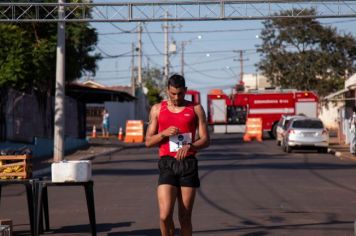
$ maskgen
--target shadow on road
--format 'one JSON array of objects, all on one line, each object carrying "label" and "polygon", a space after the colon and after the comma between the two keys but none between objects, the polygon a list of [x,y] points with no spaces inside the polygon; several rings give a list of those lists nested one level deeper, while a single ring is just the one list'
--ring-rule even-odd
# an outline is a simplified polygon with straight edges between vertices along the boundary
[{"label": "shadow on road", "polygon": [[144,236],[155,236],[160,235],[160,230],[158,229],[144,229],[142,230],[136,230],[132,231],[118,232],[108,233],[107,236],[128,236],[132,235],[139,236],[137,235]]}]

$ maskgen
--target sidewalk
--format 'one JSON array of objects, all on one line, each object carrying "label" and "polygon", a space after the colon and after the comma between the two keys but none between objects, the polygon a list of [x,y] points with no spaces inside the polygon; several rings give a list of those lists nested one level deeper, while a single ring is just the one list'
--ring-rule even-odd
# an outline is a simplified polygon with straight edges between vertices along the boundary
[{"label": "sidewalk", "polygon": [[[72,160],[91,160],[97,156],[104,155],[109,155],[124,148],[125,145],[122,141],[118,141],[116,137],[111,137],[108,139],[98,138],[89,140],[89,145],[85,148],[76,151],[67,155],[65,155],[64,159],[69,161]],[[33,176],[36,177],[50,173],[51,169],[51,165],[53,161],[52,157],[47,157],[45,158],[38,158],[32,160],[33,170]]]},{"label": "sidewalk", "polygon": [[329,153],[332,154],[341,159],[345,159],[354,160],[356,161],[356,157],[351,154],[350,152],[349,145],[347,144],[339,143],[339,141],[337,137],[330,137],[329,149]]}]

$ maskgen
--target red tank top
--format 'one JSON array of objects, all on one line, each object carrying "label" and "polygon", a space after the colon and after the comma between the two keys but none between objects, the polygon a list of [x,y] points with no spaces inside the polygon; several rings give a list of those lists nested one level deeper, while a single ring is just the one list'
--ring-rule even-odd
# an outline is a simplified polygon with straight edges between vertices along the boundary
[{"label": "red tank top", "polygon": [[[161,132],[171,126],[179,127],[179,134],[165,139],[160,142],[159,147],[159,156],[170,156],[175,157],[177,149],[186,143],[193,143],[195,139],[195,134],[197,126],[196,121],[196,116],[194,110],[194,104],[190,102],[187,103],[184,109],[180,112],[174,113],[169,110],[167,106],[167,101],[162,101],[160,112],[158,118],[158,132]],[[197,152],[193,151],[189,151],[186,155],[193,155]]]}]

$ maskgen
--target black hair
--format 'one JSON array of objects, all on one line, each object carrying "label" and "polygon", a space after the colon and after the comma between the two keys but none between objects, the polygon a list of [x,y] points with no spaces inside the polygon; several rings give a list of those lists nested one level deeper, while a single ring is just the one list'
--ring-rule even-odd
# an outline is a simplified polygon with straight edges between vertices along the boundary
[{"label": "black hair", "polygon": [[185,80],[183,76],[178,74],[173,74],[168,80],[168,85],[167,83],[168,88],[171,86],[175,88],[184,88],[186,87],[185,82]]}]

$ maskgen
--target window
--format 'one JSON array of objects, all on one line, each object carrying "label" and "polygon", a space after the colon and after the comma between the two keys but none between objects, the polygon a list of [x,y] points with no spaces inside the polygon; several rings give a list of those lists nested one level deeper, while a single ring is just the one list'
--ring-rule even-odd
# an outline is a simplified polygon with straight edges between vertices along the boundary
[{"label": "window", "polygon": [[293,122],[292,127],[294,128],[298,128],[315,129],[323,129],[323,123],[321,121],[317,120],[297,120]]}]

